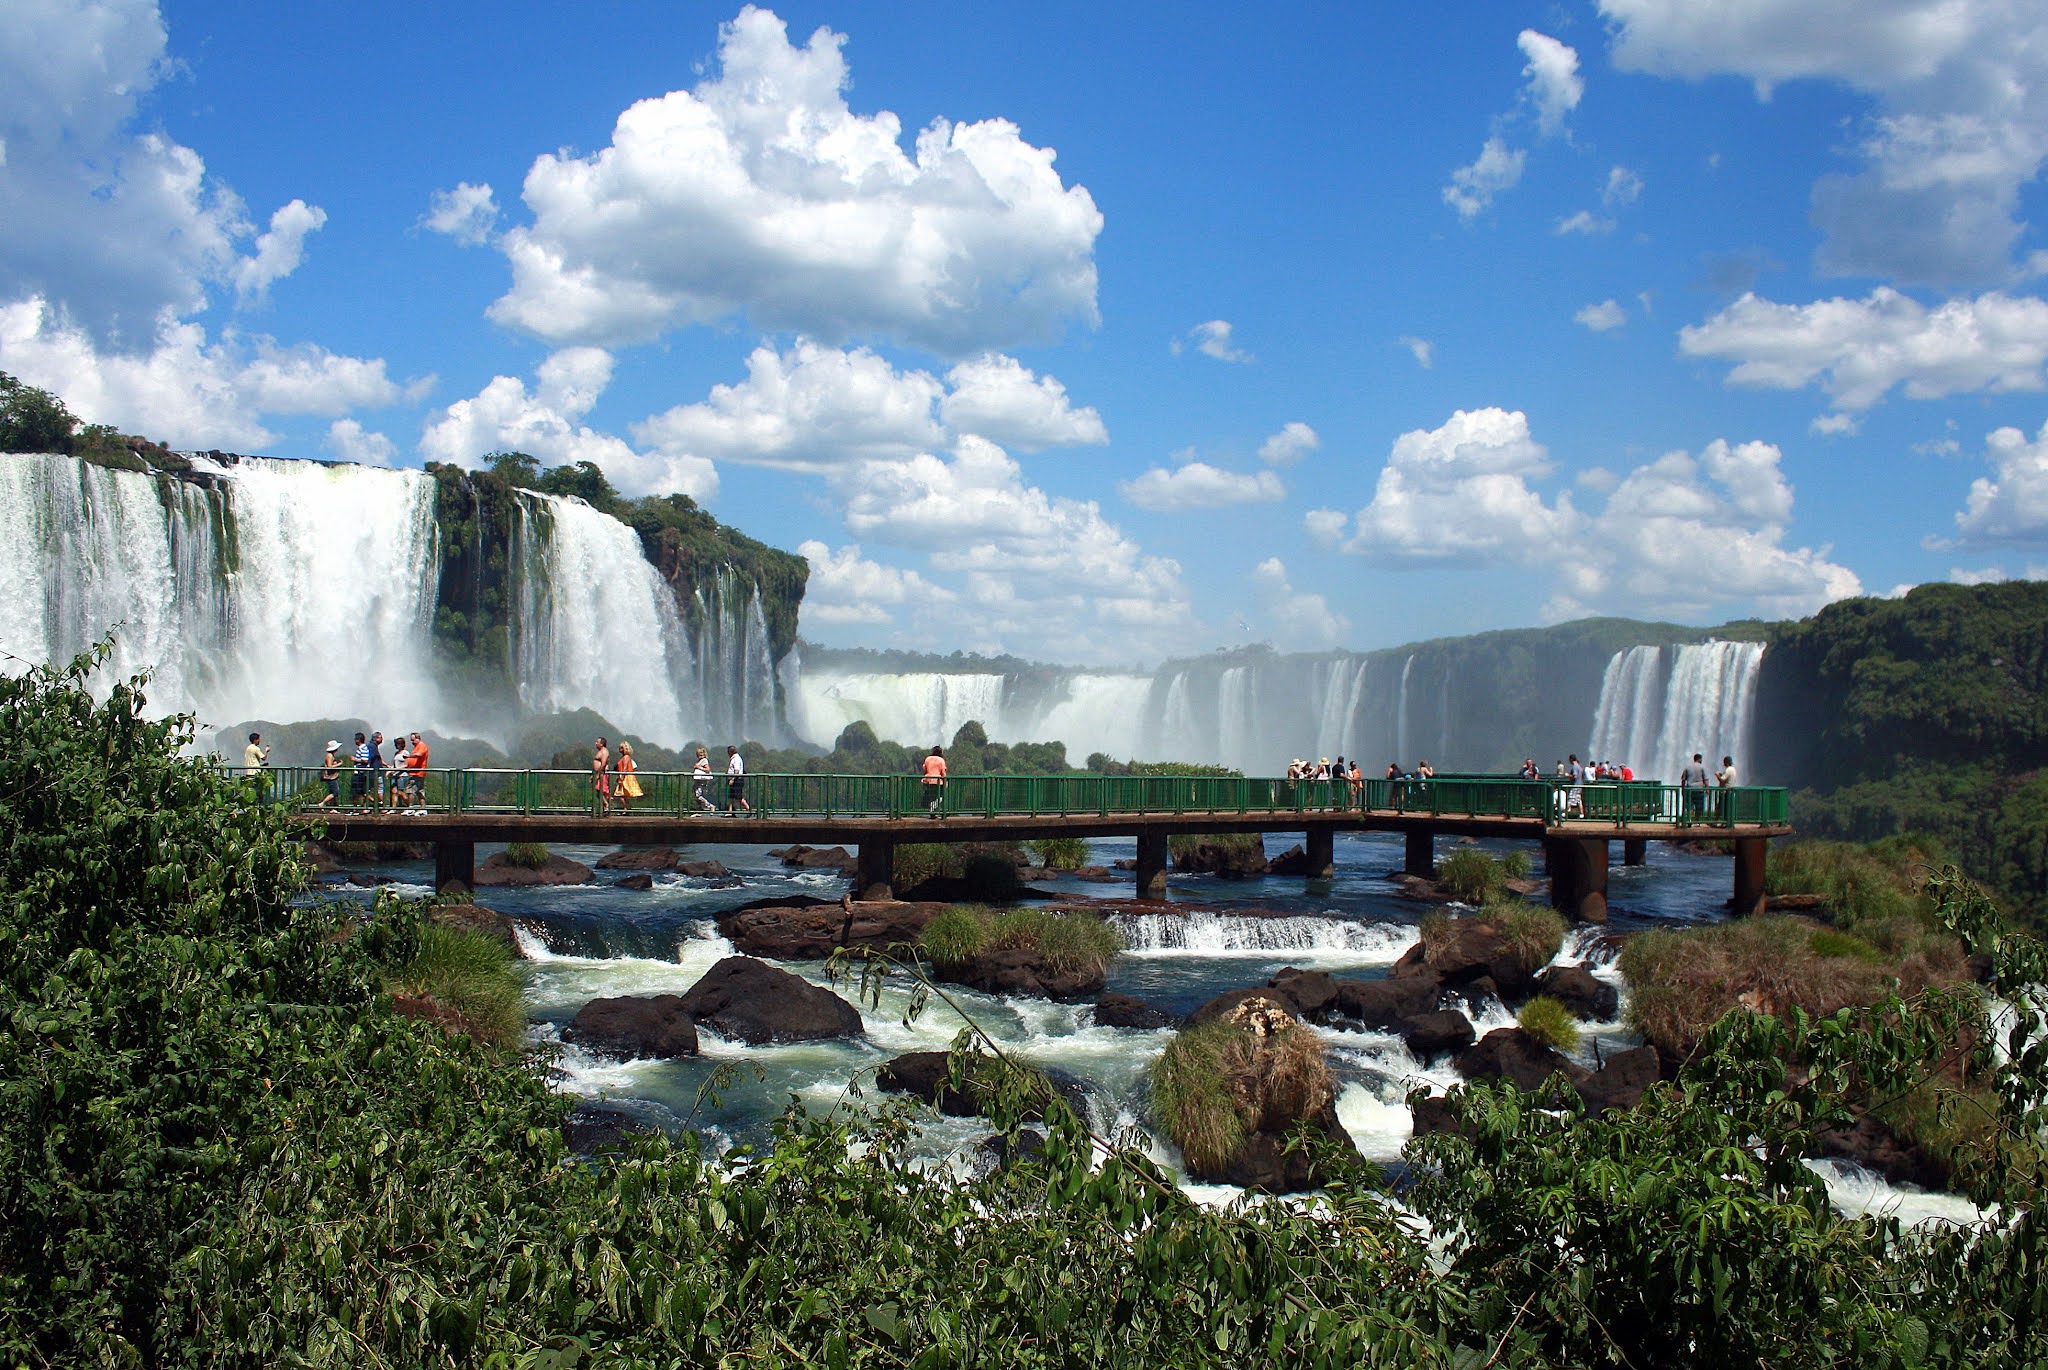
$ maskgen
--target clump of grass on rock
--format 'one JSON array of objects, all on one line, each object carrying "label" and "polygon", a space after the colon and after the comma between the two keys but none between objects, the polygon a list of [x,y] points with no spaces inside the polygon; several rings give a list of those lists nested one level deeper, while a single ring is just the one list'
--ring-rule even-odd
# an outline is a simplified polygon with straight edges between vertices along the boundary
[{"label": "clump of grass on rock", "polygon": [[537,870],[546,867],[551,855],[545,844],[535,842],[515,842],[507,845],[504,858],[512,865]]},{"label": "clump of grass on rock", "polygon": [[1539,995],[1529,1000],[1518,1013],[1517,1022],[1522,1030],[1554,1050],[1567,1055],[1577,1050],[1581,1036],[1577,1021],[1566,1007],[1555,998]]},{"label": "clump of grass on rock", "polygon": [[1047,869],[1072,870],[1088,864],[1089,851],[1085,839],[1074,837],[1053,837],[1033,840],[1030,845],[1040,867]]},{"label": "clump of grass on rock", "polygon": [[1151,1108],[1195,1175],[1220,1175],[1243,1154],[1247,1138],[1255,1132],[1284,1130],[1290,1123],[1318,1115],[1335,1098],[1335,1085],[1321,1037],[1273,1004],[1251,999],[1230,1016],[1183,1030],[1170,1042],[1153,1069],[1150,1088]]},{"label": "clump of grass on rock", "polygon": [[465,1031],[482,1043],[502,1051],[518,1043],[525,1027],[521,978],[508,948],[499,939],[430,922],[421,926],[418,949],[411,960],[387,973],[387,987],[397,1001],[437,1006],[443,1013],[413,1011],[418,1016],[431,1017]]},{"label": "clump of grass on rock", "polygon": [[1477,907],[1499,899],[1505,892],[1508,875],[1504,865],[1483,851],[1473,847],[1460,847],[1438,863],[1437,880],[1444,891],[1460,902]]},{"label": "clump of grass on rock", "polygon": [[934,915],[920,935],[919,944],[934,963],[951,969],[966,966],[983,956],[997,951],[1020,950],[1032,952],[1053,972],[1098,975],[1124,947],[1120,933],[1094,913],[1025,908],[996,911],[973,905],[954,905]]},{"label": "clump of grass on rock", "polygon": [[1526,969],[1533,972],[1551,961],[1562,947],[1566,926],[1561,913],[1547,906],[1516,900],[1510,900],[1487,907],[1482,914],[1483,920],[1495,926]]}]

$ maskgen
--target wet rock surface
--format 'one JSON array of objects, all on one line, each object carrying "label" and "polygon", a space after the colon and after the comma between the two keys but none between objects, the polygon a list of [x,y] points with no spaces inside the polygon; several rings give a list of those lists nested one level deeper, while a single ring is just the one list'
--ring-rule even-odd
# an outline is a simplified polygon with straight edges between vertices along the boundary
[{"label": "wet rock surface", "polygon": [[691,1018],[725,1038],[755,1044],[863,1037],[864,1028],[858,1011],[848,1001],[795,975],[749,957],[738,956],[721,959],[682,997],[681,1005]]},{"label": "wet rock surface", "polygon": [[436,924],[489,937],[507,947],[515,958],[524,959],[524,954],[519,945],[513,921],[509,916],[484,906],[475,904],[439,904],[429,911],[429,919]]},{"label": "wet rock surface", "polygon": [[1178,1026],[1179,1020],[1176,1015],[1132,997],[1112,992],[1103,994],[1094,1007],[1094,1021],[1098,1026],[1126,1028],[1140,1030],[1154,1030]]},{"label": "wet rock surface", "polygon": [[586,1004],[562,1031],[563,1040],[620,1059],[673,1059],[698,1055],[699,1047],[695,1024],[680,995],[666,994],[650,996],[620,996],[595,999]]},{"label": "wet rock surface", "polygon": [[563,856],[551,854],[540,867],[530,867],[513,863],[504,852],[497,852],[478,864],[475,869],[473,884],[478,887],[519,887],[581,885],[591,883],[593,876],[591,868]]},{"label": "wet rock surface", "polygon": [[895,945],[915,942],[932,916],[946,906],[935,902],[849,901],[754,905],[717,915],[718,930],[742,953],[782,960],[821,960],[841,946],[866,947],[884,950]]},{"label": "wet rock surface", "polygon": [[1549,966],[1537,976],[1534,985],[1535,992],[1557,1000],[1577,1018],[1590,1021],[1613,1021],[1619,1014],[1619,993],[1613,985],[1599,979],[1582,966]]}]

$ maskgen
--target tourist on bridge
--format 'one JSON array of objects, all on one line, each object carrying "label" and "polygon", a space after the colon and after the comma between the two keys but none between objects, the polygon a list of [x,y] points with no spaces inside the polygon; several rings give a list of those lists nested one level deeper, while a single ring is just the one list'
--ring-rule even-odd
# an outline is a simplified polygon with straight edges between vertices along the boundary
[{"label": "tourist on bridge", "polygon": [[341,770],[340,745],[339,740],[331,740],[326,744],[322,762],[321,777],[327,792],[317,806],[324,809],[338,808],[339,794],[339,779]]},{"label": "tourist on bridge", "polygon": [[607,739],[600,735],[596,740],[591,765],[594,802],[600,815],[605,817],[611,810],[611,791],[609,773],[611,755]]},{"label": "tourist on bridge", "polygon": [[385,807],[390,811],[398,811],[406,795],[406,777],[410,768],[411,747],[406,734],[401,731],[394,736],[395,750],[386,779]]},{"label": "tourist on bridge", "polygon": [[350,783],[351,805],[357,808],[365,807],[371,771],[372,748],[363,732],[357,731],[354,736],[355,745],[351,756],[352,766]]},{"label": "tourist on bridge", "polygon": [[1682,768],[1679,782],[1684,798],[1684,811],[1689,818],[1697,819],[1704,815],[1708,777],[1701,753],[1695,752],[1692,756],[1691,762]]},{"label": "tourist on bridge", "polygon": [[947,765],[941,748],[935,745],[922,762],[922,784],[925,789],[929,816],[934,819],[940,818],[945,791],[947,776]]},{"label": "tourist on bridge", "polygon": [[695,759],[692,774],[693,797],[699,811],[714,813],[718,812],[717,806],[709,799],[708,791],[713,779],[713,772],[707,749],[700,745],[695,750]]},{"label": "tourist on bridge", "polygon": [[727,769],[728,787],[727,814],[735,816],[740,811],[751,813],[751,806],[744,796],[745,776],[745,764],[737,746],[729,744]]},{"label": "tourist on bridge", "polygon": [[1521,778],[1526,781],[1534,781],[1540,779],[1540,771],[1532,756],[1525,759],[1520,772]]},{"label": "tourist on bridge", "polygon": [[1733,796],[1731,792],[1738,784],[1737,770],[1731,756],[1724,755],[1720,768],[1715,774],[1714,778],[1721,792],[1716,797],[1720,821],[1725,825],[1733,825]]},{"label": "tourist on bridge", "polygon": [[1351,808],[1363,810],[1364,805],[1363,799],[1365,780],[1362,771],[1355,757],[1350,762],[1347,775]]},{"label": "tourist on bridge", "polygon": [[261,800],[265,795],[267,788],[267,779],[265,773],[269,765],[270,748],[262,745],[260,732],[250,732],[244,755],[244,772],[248,778],[251,791],[256,799]]},{"label": "tourist on bridge", "polygon": [[384,736],[380,731],[372,731],[367,751],[368,787],[368,807],[374,810],[383,801],[387,763],[382,747]]},{"label": "tourist on bridge", "polygon": [[642,797],[643,789],[636,776],[637,764],[630,741],[622,740],[619,746],[619,753],[615,766],[618,776],[616,790],[622,812],[630,812],[631,799]]},{"label": "tourist on bridge", "polygon": [[430,747],[421,734],[416,731],[410,734],[408,750],[405,755],[406,772],[402,782],[407,792],[407,805],[404,811],[411,816],[426,816],[425,782],[430,756]]},{"label": "tourist on bridge", "polygon": [[1570,786],[1567,796],[1565,808],[1566,813],[1584,817],[1584,787],[1588,774],[1587,769],[1574,752],[1568,756],[1568,775]]}]

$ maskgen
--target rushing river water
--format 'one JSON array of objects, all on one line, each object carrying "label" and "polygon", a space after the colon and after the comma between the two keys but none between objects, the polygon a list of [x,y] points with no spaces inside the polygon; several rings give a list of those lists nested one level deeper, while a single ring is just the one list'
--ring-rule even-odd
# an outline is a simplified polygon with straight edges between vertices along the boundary
[{"label": "rushing river water", "polygon": [[[560,1042],[560,1030],[593,997],[685,992],[733,946],[716,931],[715,914],[744,903],[799,894],[836,898],[847,886],[835,873],[788,870],[764,848],[704,845],[687,855],[723,861],[739,883],[656,873],[651,891],[626,890],[613,883],[626,872],[600,872],[590,886],[481,890],[479,899],[516,919],[528,963],[527,1007],[534,1037],[558,1048],[559,1088],[580,1097],[606,1100],[670,1131],[690,1127],[717,1145],[757,1139],[791,1102],[820,1111],[849,1102],[849,1082],[866,1072],[904,1051],[945,1049],[962,1025],[961,1014],[936,997],[918,1020],[905,1024],[908,987],[890,985],[877,1006],[860,1005],[867,1039],[752,1047],[702,1030],[699,1058],[618,1062]],[[1286,965],[1322,970],[1347,978],[1381,978],[1411,944],[1428,906],[1403,897],[1386,877],[1403,863],[1400,835],[1338,834],[1334,879],[1312,887],[1297,876],[1241,880],[1173,874],[1174,913],[1107,911],[1130,948],[1110,966],[1106,987],[1184,1014],[1224,991],[1263,984]],[[1178,1155],[1146,1130],[1144,1077],[1172,1032],[1097,1027],[1089,1005],[993,996],[947,985],[961,1009],[1017,1056],[1084,1084],[1097,1133],[1137,1135],[1158,1160],[1178,1172]],[[1406,1093],[1423,1082],[1440,1091],[1459,1081],[1447,1062],[1424,1064],[1392,1033],[1320,1028],[1341,1083],[1338,1115],[1366,1158],[1394,1161],[1412,1132]],[[1688,853],[1653,843],[1645,866],[1610,868],[1610,931],[1710,922],[1722,918],[1732,881],[1732,858]],[[1830,1164],[1817,1166],[1845,1210],[1894,1209],[1907,1218],[1968,1219],[1974,1212],[1961,1200],[1897,1189],[1861,1172]],[[924,1129],[934,1155],[966,1155],[989,1128],[979,1119],[936,1118]],[[1580,962],[1627,993],[1595,929],[1569,934],[1557,961]],[[1640,1041],[1624,1025],[1588,1025],[1576,1058],[1586,1067]],[[376,868],[400,893],[427,893],[430,863],[396,863]],[[1114,899],[1130,888],[1063,879],[1040,883],[1056,895]],[[1136,853],[1133,839],[1091,840],[1091,860],[1105,866]],[[1514,1021],[1497,1003],[1473,1015],[1478,1035]],[[611,848],[563,845],[551,849],[591,866]],[[705,1090],[717,1067],[730,1063],[745,1066],[714,1096]],[[827,985],[824,962],[796,962],[783,968]],[[325,896],[367,902],[367,889],[329,885]],[[1233,1189],[1189,1184],[1202,1198],[1231,1198]],[[1518,844],[1480,843],[1500,854]],[[830,986],[853,1001],[851,986]]]}]

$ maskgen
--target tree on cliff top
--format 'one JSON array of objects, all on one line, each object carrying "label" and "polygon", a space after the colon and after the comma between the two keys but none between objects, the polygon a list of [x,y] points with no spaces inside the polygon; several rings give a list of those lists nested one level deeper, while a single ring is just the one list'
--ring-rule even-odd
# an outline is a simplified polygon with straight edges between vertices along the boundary
[{"label": "tree on cliff top", "polygon": [[26,384],[4,372],[0,372],[0,451],[31,453],[67,453],[79,421],[56,395]]}]

